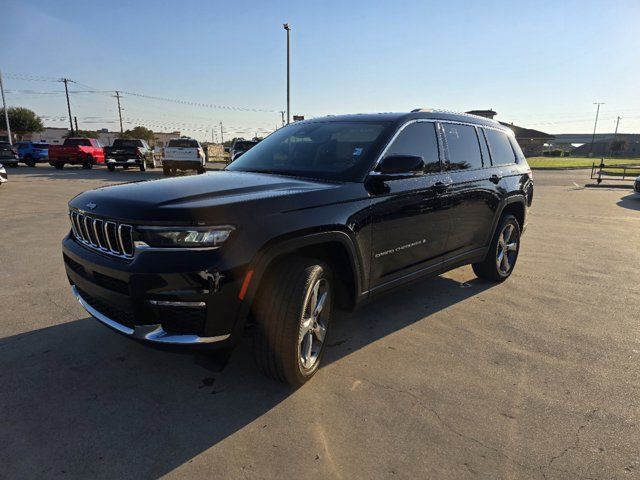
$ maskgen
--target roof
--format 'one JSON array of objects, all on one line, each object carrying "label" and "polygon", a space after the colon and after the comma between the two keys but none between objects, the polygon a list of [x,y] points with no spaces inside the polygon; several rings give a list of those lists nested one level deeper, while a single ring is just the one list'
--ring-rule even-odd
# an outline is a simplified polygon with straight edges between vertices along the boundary
[{"label": "roof", "polygon": [[533,129],[529,129],[504,122],[498,122],[501,124],[511,129],[514,133],[517,139],[522,138],[547,139],[551,139],[556,138],[552,135],[548,134],[544,132]]},{"label": "roof", "polygon": [[297,124],[304,123],[312,123],[321,121],[364,122],[377,122],[402,123],[409,120],[416,119],[429,119],[470,123],[487,126],[497,127],[501,127],[499,122],[482,117],[463,113],[451,112],[440,110],[418,109],[411,112],[395,112],[341,115],[318,117],[312,119],[296,122]]}]

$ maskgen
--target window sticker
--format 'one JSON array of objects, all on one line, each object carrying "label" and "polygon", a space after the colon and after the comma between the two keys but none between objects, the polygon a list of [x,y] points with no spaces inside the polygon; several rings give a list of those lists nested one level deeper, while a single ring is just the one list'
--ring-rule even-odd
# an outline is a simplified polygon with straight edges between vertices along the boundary
[{"label": "window sticker", "polygon": [[363,150],[363,148],[361,147],[356,147],[353,152],[353,156],[358,156],[362,154]]}]

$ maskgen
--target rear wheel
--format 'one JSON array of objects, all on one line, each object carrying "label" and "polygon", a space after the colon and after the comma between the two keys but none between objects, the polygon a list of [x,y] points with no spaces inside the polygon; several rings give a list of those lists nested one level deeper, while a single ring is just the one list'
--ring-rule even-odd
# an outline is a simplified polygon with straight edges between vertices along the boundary
[{"label": "rear wheel", "polygon": [[64,167],[64,163],[56,163],[52,165],[55,167],[53,168],[60,170],[62,170]]},{"label": "rear wheel", "polygon": [[139,167],[139,168],[141,172],[145,172],[146,170],[146,164],[144,159],[140,162]]},{"label": "rear wheel", "polygon": [[294,257],[279,264],[266,280],[257,299],[256,318],[255,355],[258,366],[263,373],[272,378],[297,386],[302,385],[314,375],[319,367],[324,351],[326,335],[331,317],[332,297],[332,277],[329,268],[322,262],[312,259]]},{"label": "rear wheel", "polygon": [[504,215],[502,219],[492,241],[487,255],[483,262],[473,264],[472,266],[474,271],[478,277],[497,282],[501,282],[507,279],[512,273],[516,263],[519,251],[520,241],[520,227],[516,218],[511,215]]},{"label": "rear wheel", "polygon": [[164,165],[163,168],[163,175],[168,176],[171,174],[170,168],[168,166]]},{"label": "rear wheel", "polygon": [[115,170],[115,165],[107,165],[107,167],[110,172],[114,172]]},{"label": "rear wheel", "polygon": [[29,167],[35,167],[36,163],[34,159],[30,156],[25,156],[24,159],[24,163]]}]

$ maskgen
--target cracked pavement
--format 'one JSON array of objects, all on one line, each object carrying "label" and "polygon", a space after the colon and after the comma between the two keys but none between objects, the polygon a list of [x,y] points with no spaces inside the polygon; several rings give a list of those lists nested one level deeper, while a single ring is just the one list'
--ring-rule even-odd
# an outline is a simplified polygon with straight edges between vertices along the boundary
[{"label": "cracked pavement", "polygon": [[159,172],[56,171],[44,167],[9,169],[10,183],[0,188],[3,217],[0,235],[0,297],[3,301],[0,335],[0,478],[258,478],[370,478],[621,479],[640,478],[640,230],[640,200],[627,190],[575,188],[588,182],[588,171],[534,172],[535,198],[515,272],[507,282],[497,286],[476,279],[469,266],[399,289],[352,314],[338,313],[329,335],[325,365],[311,382],[296,392],[263,378],[253,366],[249,340],[243,343],[221,373],[201,358],[155,350],[126,340],[94,322],[72,298],[63,272],[59,242],[68,229],[66,202],[79,191],[104,185],[160,176]]}]

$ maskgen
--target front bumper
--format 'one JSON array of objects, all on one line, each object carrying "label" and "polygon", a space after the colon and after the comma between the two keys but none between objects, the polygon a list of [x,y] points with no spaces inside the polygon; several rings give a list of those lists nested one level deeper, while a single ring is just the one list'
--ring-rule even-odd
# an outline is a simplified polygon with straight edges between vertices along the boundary
[{"label": "front bumper", "polygon": [[101,323],[130,338],[154,344],[180,347],[223,348],[231,345],[235,342],[241,302],[237,299],[242,277],[242,269],[229,269],[209,252],[189,252],[151,251],[137,252],[132,260],[127,261],[96,252],[85,247],[68,235],[63,241],[63,257],[66,271],[74,296],[87,311]]},{"label": "front bumper", "polygon": [[122,324],[100,312],[89,303],[89,301],[83,298],[75,285],[72,285],[72,292],[75,297],[88,313],[105,325],[118,332],[136,339],[149,342],[167,345],[194,345],[221,342],[229,339],[230,334],[221,335],[213,337],[202,337],[195,335],[173,334],[167,332],[163,329],[162,324],[140,325],[136,325],[131,328]]},{"label": "front bumper", "polygon": [[16,156],[16,158],[10,157],[6,157],[4,158],[0,158],[0,164],[7,166],[17,166],[19,162],[19,160]]},{"label": "front bumper", "polygon": [[106,160],[106,165],[125,166],[136,166],[141,164],[144,160],[140,158],[134,158],[112,157],[107,157]]}]

